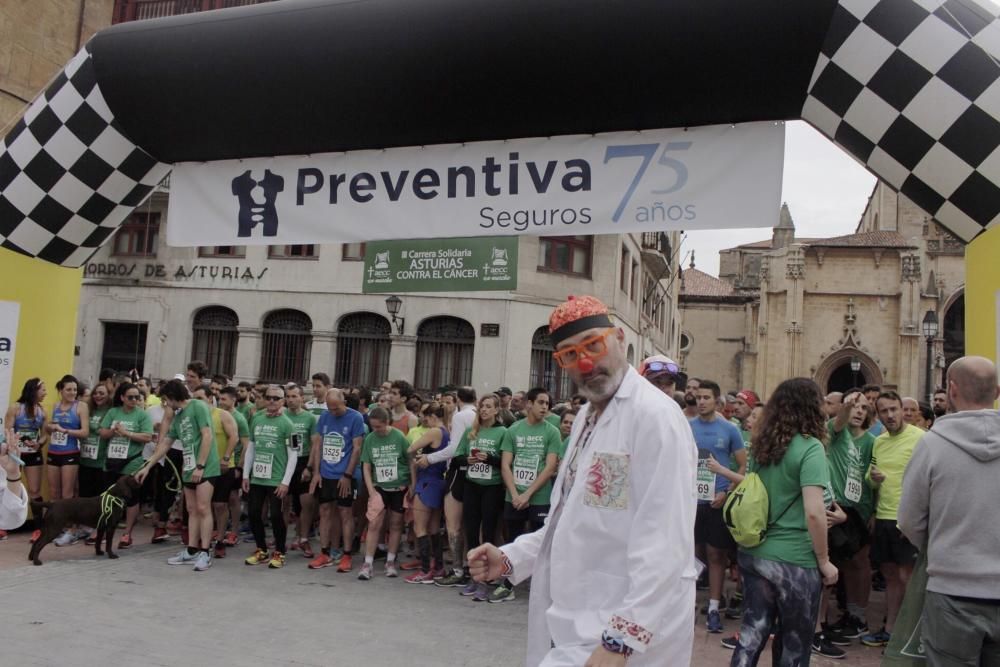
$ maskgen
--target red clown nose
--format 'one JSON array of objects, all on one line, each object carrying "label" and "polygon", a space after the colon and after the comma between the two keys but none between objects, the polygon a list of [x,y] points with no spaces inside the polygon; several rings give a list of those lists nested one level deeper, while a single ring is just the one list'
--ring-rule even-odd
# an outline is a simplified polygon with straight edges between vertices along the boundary
[{"label": "red clown nose", "polygon": [[579,360],[577,367],[582,373],[587,374],[594,370],[594,364],[593,360],[588,357],[584,357]]}]

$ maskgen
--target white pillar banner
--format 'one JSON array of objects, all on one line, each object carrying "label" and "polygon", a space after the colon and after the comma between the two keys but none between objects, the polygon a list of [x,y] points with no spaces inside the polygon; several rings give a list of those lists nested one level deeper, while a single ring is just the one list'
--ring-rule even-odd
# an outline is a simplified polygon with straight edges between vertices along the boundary
[{"label": "white pillar banner", "polygon": [[784,123],[767,122],[581,136],[570,136],[311,155],[176,164],[171,179],[167,242],[175,246],[338,243],[396,239],[512,235],[581,235],[652,231],[772,226],[779,207],[784,145]]},{"label": "white pillar banner", "polygon": [[20,306],[19,302],[5,301],[0,301],[0,406],[4,406],[0,416],[0,429],[8,427],[4,420],[7,406],[12,403],[11,394],[11,387],[18,327]]}]

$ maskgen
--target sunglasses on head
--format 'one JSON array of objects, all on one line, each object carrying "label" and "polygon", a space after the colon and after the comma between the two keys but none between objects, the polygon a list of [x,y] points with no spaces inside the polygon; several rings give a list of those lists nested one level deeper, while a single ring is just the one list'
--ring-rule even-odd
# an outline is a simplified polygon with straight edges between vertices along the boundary
[{"label": "sunglasses on head", "polygon": [[649,374],[651,372],[659,372],[666,371],[674,375],[678,374],[680,370],[678,365],[672,362],[652,361],[646,367],[645,374]]}]

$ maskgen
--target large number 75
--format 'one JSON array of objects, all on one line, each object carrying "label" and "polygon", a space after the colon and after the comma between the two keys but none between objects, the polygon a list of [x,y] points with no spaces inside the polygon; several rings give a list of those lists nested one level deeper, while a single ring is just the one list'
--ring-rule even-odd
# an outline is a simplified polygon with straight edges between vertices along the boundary
[{"label": "large number 75", "polygon": [[[660,143],[647,144],[615,145],[607,147],[604,159],[606,165],[610,159],[633,157],[643,158],[631,182],[613,215],[613,222],[618,222],[623,212],[643,177],[649,165],[661,144]],[[656,194],[668,194],[679,190],[684,187],[688,179],[688,171],[686,166],[680,161],[667,155],[668,151],[684,151],[689,149],[693,142],[685,141],[681,142],[666,142],[657,164],[672,169],[676,177],[674,183],[667,187],[650,191]]]}]

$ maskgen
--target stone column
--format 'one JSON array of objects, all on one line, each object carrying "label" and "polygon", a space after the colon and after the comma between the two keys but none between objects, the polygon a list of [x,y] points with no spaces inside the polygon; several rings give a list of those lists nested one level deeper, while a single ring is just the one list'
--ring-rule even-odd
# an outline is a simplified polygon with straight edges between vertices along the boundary
[{"label": "stone column", "polygon": [[319,372],[327,373],[332,378],[334,374],[336,332],[330,331],[312,331],[312,345],[310,355],[309,376]]},{"label": "stone column", "polygon": [[412,383],[415,379],[416,346],[417,338],[411,335],[390,334],[391,344],[388,369],[389,377],[382,379],[405,379]]},{"label": "stone column", "polygon": [[262,332],[260,327],[242,327],[238,327],[239,338],[237,348],[236,365],[234,382],[245,381],[254,382],[257,378],[260,370],[261,342]]}]

